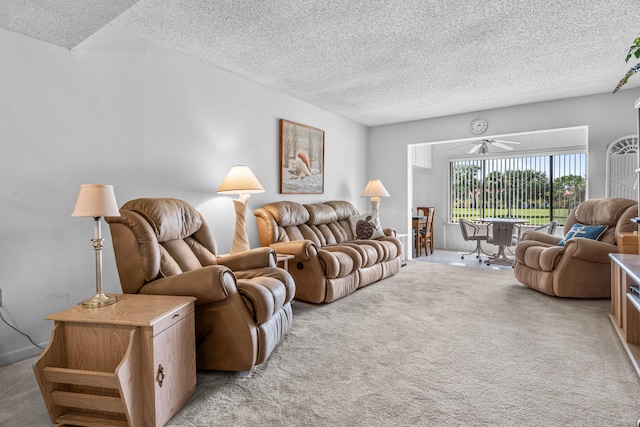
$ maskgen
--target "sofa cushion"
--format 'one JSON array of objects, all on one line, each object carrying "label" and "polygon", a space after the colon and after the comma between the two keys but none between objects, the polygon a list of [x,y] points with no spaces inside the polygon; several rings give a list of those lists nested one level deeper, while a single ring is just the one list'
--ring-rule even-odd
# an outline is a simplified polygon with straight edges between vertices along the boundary
[{"label": "sofa cushion", "polygon": [[346,201],[335,200],[333,201],[328,201],[323,203],[330,206],[336,211],[338,221],[348,220],[351,215],[356,215],[360,213],[351,203]]},{"label": "sofa cushion", "polygon": [[377,212],[374,211],[359,215],[353,215],[348,218],[352,229],[353,234],[358,240],[367,239],[374,239],[384,237],[384,233],[380,224]]},{"label": "sofa cushion", "polygon": [[302,204],[288,201],[281,201],[268,204],[262,207],[271,214],[278,224],[283,227],[294,226],[306,223],[309,219],[309,213]]},{"label": "sofa cushion", "polygon": [[566,241],[574,237],[586,238],[593,240],[597,240],[603,235],[607,228],[607,226],[603,225],[584,225],[579,223],[575,223],[567,233],[563,239],[558,243],[558,246],[563,246]]},{"label": "sofa cushion", "polygon": [[331,206],[321,203],[317,204],[305,204],[304,207],[308,211],[309,215],[309,219],[307,221],[307,225],[316,225],[327,224],[338,221],[337,212]]}]

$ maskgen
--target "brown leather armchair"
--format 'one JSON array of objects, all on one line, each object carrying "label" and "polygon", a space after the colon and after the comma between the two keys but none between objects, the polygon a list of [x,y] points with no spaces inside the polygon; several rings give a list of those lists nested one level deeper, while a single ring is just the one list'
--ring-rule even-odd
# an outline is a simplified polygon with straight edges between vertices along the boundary
[{"label": "brown leather armchair", "polygon": [[564,226],[565,236],[574,224],[591,225],[603,225],[607,227],[598,240],[576,237],[568,239],[563,246],[557,246],[562,238],[536,231],[528,231],[523,234],[522,239],[516,248],[514,270],[516,279],[531,288],[552,296],[584,298],[610,298],[611,287],[610,282],[611,278],[609,253],[618,253],[615,236],[619,232],[629,232],[637,230],[637,226],[630,220],[638,215],[638,203],[634,200],[622,198],[589,199],[579,205],[568,217]]},{"label": "brown leather armchair", "polygon": [[194,207],[182,200],[166,198],[129,200],[120,210],[121,216],[105,218],[110,227],[117,266],[123,292],[133,294],[185,295],[196,297],[196,346],[197,368],[202,369],[233,371],[245,371],[264,361],[289,329],[292,323],[291,303],[295,292],[295,283],[288,272],[276,266],[276,254],[271,248],[258,248],[236,254],[219,257],[214,234]]}]

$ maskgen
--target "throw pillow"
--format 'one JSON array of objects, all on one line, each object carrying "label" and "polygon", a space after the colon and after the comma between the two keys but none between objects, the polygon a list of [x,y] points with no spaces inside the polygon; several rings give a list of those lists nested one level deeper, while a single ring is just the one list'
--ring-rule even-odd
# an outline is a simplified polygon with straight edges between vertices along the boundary
[{"label": "throw pillow", "polygon": [[384,236],[384,233],[380,224],[377,211],[370,212],[360,215],[353,215],[349,217],[349,220],[353,234],[356,239],[376,239]]},{"label": "throw pillow", "polygon": [[571,228],[564,238],[558,243],[558,246],[564,246],[565,242],[570,239],[574,237],[578,237],[585,238],[593,240],[598,240],[604,233],[607,227],[602,225],[592,225],[592,226],[575,223]]}]

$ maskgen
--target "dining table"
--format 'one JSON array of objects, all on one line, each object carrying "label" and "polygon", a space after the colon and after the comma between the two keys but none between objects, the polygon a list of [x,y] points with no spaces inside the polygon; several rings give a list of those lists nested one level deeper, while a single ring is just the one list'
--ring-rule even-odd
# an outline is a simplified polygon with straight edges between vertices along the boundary
[{"label": "dining table", "polygon": [[506,250],[513,244],[514,228],[517,225],[525,224],[529,222],[528,220],[517,218],[485,217],[481,218],[476,218],[477,221],[491,225],[490,234],[490,242],[499,247],[498,248],[497,252],[489,257],[487,264],[501,259],[509,264],[513,264],[514,258],[507,255]]}]

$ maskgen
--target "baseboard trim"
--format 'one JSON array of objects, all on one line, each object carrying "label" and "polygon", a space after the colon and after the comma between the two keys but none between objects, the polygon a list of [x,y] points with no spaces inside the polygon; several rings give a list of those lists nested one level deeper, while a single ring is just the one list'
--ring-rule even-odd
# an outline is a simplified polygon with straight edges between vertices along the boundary
[{"label": "baseboard trim", "polygon": [[[42,353],[44,350],[34,346],[30,346],[28,347],[10,352],[11,353],[0,354],[0,366],[5,366],[22,360],[36,356]],[[48,344],[48,340],[47,342],[42,343],[38,344],[45,349]]]}]

